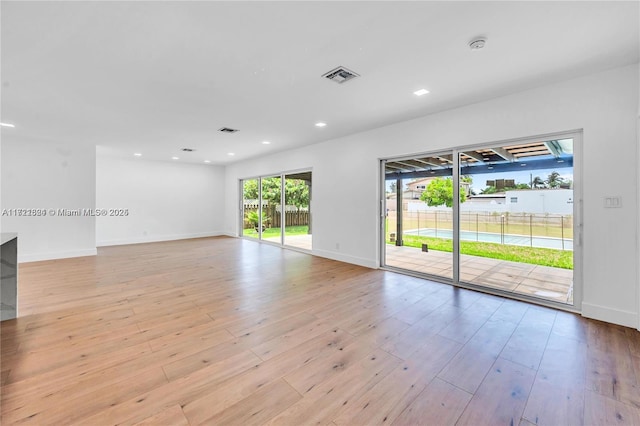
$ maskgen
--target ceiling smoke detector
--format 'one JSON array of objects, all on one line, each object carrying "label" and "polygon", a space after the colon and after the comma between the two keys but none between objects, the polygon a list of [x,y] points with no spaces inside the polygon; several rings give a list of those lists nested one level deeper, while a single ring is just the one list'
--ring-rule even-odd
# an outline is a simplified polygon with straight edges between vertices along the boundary
[{"label": "ceiling smoke detector", "polygon": [[234,133],[238,131],[238,129],[234,129],[226,127],[223,127],[217,130],[224,133]]},{"label": "ceiling smoke detector", "polygon": [[478,50],[483,49],[486,43],[486,39],[484,38],[476,38],[469,43],[469,46],[471,50]]},{"label": "ceiling smoke detector", "polygon": [[321,76],[325,78],[340,84],[353,79],[360,75],[344,67],[340,66],[340,67],[335,68]]}]

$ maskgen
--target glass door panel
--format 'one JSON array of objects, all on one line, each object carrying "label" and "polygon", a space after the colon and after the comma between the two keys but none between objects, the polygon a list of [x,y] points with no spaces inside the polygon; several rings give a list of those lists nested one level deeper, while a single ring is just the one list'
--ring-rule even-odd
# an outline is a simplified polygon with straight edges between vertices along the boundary
[{"label": "glass door panel", "polygon": [[284,175],[284,181],[285,201],[283,221],[285,224],[284,244],[290,246],[308,250],[312,249],[311,199],[312,175],[311,170],[307,172],[303,172],[288,174]]},{"label": "glass door panel", "polygon": [[241,236],[252,238],[259,238],[260,232],[259,224],[260,222],[260,206],[259,199],[260,199],[258,179],[241,180],[242,194],[243,199],[242,206],[242,217]]},{"label": "glass door panel", "polygon": [[281,219],[281,176],[261,177],[261,181],[262,231],[261,236],[262,240],[273,242],[278,244],[282,244]]},{"label": "glass door panel", "polygon": [[524,143],[510,143],[460,152],[460,181],[466,195],[460,206],[460,281],[467,283],[566,304],[573,305],[573,209],[574,203],[573,138]]}]

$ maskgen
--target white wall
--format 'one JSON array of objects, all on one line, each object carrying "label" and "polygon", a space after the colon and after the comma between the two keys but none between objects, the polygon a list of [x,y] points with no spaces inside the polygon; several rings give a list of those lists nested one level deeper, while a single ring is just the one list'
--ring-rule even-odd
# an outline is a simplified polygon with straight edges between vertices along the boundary
[{"label": "white wall", "polygon": [[[540,190],[532,190],[506,191],[505,196],[507,211],[521,213],[536,213],[540,214],[547,213],[552,214],[573,215],[573,190],[567,189],[542,189]],[[510,202],[513,197],[517,198],[517,203]]]},{"label": "white wall", "polygon": [[[506,191],[501,202],[494,200],[483,202],[477,200],[473,202],[464,202],[460,207],[460,211],[464,213],[468,212],[527,213],[542,214],[546,213],[554,215],[573,215],[573,190],[563,189],[547,189],[545,190],[524,190]],[[417,200],[407,200],[408,212],[424,211],[447,210],[447,207],[432,207],[421,201]],[[395,199],[387,199],[387,206],[392,208],[390,210],[395,210]],[[513,197],[517,197],[517,202],[511,202]]]},{"label": "white wall", "polygon": [[[638,294],[636,237],[638,222],[636,161],[637,157],[638,64],[531,90],[302,148],[242,162],[226,167],[225,230],[230,233],[238,232],[238,178],[309,167],[313,167],[314,229],[313,250],[315,254],[373,267],[379,266],[379,158],[395,156],[571,130],[583,129],[584,247],[584,275],[583,315],[633,327],[638,327]],[[620,195],[623,200],[623,209],[603,209],[603,196]],[[614,189],[611,182],[621,182]]]},{"label": "white wall", "polygon": [[48,141],[37,141],[3,135],[1,158],[2,209],[47,209],[47,216],[35,217],[5,215],[1,217],[1,227],[3,232],[18,232],[18,252],[19,262],[80,256],[95,255],[95,219],[91,217],[64,217],[51,215],[49,209],[93,209],[95,205],[95,148],[87,146],[55,143]]},{"label": "white wall", "polygon": [[169,240],[220,235],[223,231],[224,203],[224,168],[219,166],[186,164],[117,158],[103,155],[98,150],[96,173],[96,206],[102,209],[128,209],[129,216],[98,217],[96,225],[96,239],[99,246]]}]

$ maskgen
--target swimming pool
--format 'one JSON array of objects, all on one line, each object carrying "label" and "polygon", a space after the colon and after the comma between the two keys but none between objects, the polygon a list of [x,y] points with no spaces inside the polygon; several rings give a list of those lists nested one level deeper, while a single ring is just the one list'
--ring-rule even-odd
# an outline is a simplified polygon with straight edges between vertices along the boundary
[{"label": "swimming pool", "polygon": [[[532,237],[524,235],[481,232],[465,231],[460,231],[460,239],[466,241],[475,241],[506,244],[506,245],[512,245],[547,248],[572,251],[573,249],[573,239],[566,239],[534,236]],[[451,239],[454,231],[445,229],[420,228],[404,231],[404,234]]]}]

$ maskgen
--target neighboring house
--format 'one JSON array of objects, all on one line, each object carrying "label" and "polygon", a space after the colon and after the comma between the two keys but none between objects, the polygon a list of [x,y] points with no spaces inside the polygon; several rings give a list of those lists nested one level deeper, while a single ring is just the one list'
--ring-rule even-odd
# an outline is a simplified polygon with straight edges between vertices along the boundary
[{"label": "neighboring house", "polygon": [[[420,197],[428,184],[433,178],[422,178],[424,179],[419,179],[406,184],[407,189],[403,191],[402,196],[403,206],[403,210],[408,210],[408,203],[412,201],[422,203]],[[397,195],[394,191],[393,193],[388,193],[386,197],[386,203],[387,211],[397,211],[397,203],[396,201]]]},{"label": "neighboring house", "polygon": [[[437,178],[434,177],[423,178],[417,179],[406,184],[406,189],[403,195],[405,198],[412,199],[419,199],[421,195],[426,189],[431,181]],[[461,189],[465,192],[467,196],[470,196],[470,183],[466,182],[460,182]]]},{"label": "neighboring house", "polygon": [[[511,190],[503,193],[472,195],[461,205],[461,212],[481,212],[550,214],[573,215],[573,190],[563,189],[540,189],[538,190]],[[423,211],[442,210],[444,207],[429,207],[424,202],[417,200],[403,200],[403,210],[408,211]],[[391,200],[387,200],[388,211],[396,211],[395,197]]]},{"label": "neighboring house", "polygon": [[408,191],[415,192],[419,192],[420,194],[425,190],[428,185],[434,178],[429,177],[427,178],[423,178],[417,179],[406,184],[407,190]]},{"label": "neighboring house", "polygon": [[[432,177],[427,177],[414,180],[406,184],[406,190],[404,190],[402,194],[403,200],[403,210],[408,211],[425,210],[421,207],[427,205],[419,199],[426,189],[430,182],[436,178]],[[397,195],[396,193],[388,193],[386,197],[386,203],[387,211],[396,211],[397,207],[396,199]],[[461,189],[470,197],[470,183],[466,182],[460,182]]]},{"label": "neighboring house", "polygon": [[[423,178],[417,179],[406,184],[407,189],[404,193],[419,193],[416,199],[419,199],[421,194],[425,191],[430,182],[436,178],[432,177]],[[470,193],[470,182],[460,182],[460,187],[469,197]]]}]

